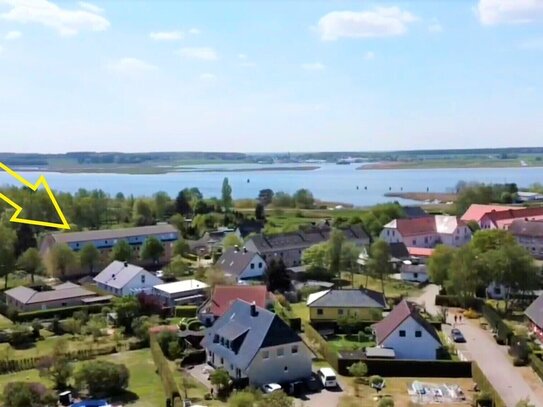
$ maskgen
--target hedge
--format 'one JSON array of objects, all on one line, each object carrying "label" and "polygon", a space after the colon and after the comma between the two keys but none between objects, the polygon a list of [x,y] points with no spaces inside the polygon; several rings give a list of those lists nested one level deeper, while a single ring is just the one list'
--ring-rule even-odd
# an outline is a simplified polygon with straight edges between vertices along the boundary
[{"label": "hedge", "polygon": [[514,333],[512,329],[506,324],[496,310],[490,305],[484,304],[481,309],[483,317],[487,320],[492,328],[496,330],[497,340],[501,343],[507,344],[511,343]]},{"label": "hedge", "polygon": [[150,346],[153,359],[162,382],[167,399],[166,405],[175,406],[175,399],[181,399],[181,402],[183,402],[179,389],[176,383],[168,361],[164,355],[156,338],[156,334],[150,334]]},{"label": "hedge", "polygon": [[340,356],[338,360],[338,374],[350,376],[348,368],[355,363],[361,361],[365,363],[368,369],[368,375],[376,375],[388,377],[442,377],[471,378],[472,374],[471,362],[464,361],[415,360],[385,359],[349,358],[343,358],[340,351]]},{"label": "hedge", "polygon": [[197,316],[198,306],[190,305],[186,305],[188,306],[176,306],[175,309],[175,317],[180,318],[193,318]]},{"label": "hedge", "polygon": [[543,362],[539,356],[533,353],[529,355],[530,364],[535,373],[543,380]]},{"label": "hedge", "polygon": [[332,367],[336,370],[338,370],[338,354],[319,333],[316,329],[312,327],[308,321],[302,321],[304,332],[308,339],[309,339],[317,343],[318,350],[321,354]]},{"label": "hedge", "polygon": [[105,304],[93,304],[91,305],[86,305],[67,307],[42,310],[27,312],[22,312],[17,315],[16,322],[27,322],[32,321],[35,319],[41,320],[48,319],[52,319],[56,317],[63,319],[67,318],[72,317],[75,312],[80,311],[86,310],[89,314],[96,313],[100,313]]},{"label": "hedge", "polygon": [[493,404],[496,407],[507,407],[504,401],[491,384],[486,377],[479,367],[477,363],[473,361],[472,364],[472,376],[474,381],[478,386],[480,390],[488,393],[492,396]]},{"label": "hedge", "polygon": [[462,298],[458,296],[446,295],[437,295],[435,299],[435,305],[439,306],[461,308],[471,308],[479,311],[484,304],[483,300],[479,298],[475,298],[471,297],[467,298]]}]

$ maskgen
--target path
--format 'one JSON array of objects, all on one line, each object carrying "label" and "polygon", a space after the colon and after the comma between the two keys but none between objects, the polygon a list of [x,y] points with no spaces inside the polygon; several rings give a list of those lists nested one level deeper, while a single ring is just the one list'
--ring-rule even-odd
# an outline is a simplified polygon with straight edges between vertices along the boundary
[{"label": "path", "polygon": [[439,294],[440,286],[433,284],[429,284],[423,288],[423,292],[417,297],[411,299],[411,300],[424,307],[429,314],[434,315],[440,315],[440,307],[435,305],[435,297]]}]

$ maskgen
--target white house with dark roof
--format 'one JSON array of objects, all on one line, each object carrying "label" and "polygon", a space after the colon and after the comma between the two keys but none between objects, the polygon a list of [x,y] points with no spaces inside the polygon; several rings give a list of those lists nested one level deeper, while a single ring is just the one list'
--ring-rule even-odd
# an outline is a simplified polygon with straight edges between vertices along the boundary
[{"label": "white house with dark roof", "polygon": [[413,303],[403,300],[381,321],[373,326],[374,330],[377,347],[394,350],[395,359],[428,360],[433,360],[437,359],[437,352],[442,346],[440,339],[434,327],[420,315]]},{"label": "white house with dark roof", "polygon": [[136,295],[141,292],[151,293],[153,287],[163,283],[163,281],[143,268],[124,262],[118,261],[114,261],[108,266],[93,279],[96,283],[98,287],[117,296]]},{"label": "white house with dark roof", "polygon": [[159,298],[164,305],[172,307],[178,305],[199,305],[207,299],[208,295],[209,285],[201,281],[194,279],[185,280],[157,285],[153,287],[152,294]]},{"label": "white house with dark roof", "polygon": [[300,336],[293,330],[277,315],[265,309],[241,300],[236,300],[230,307],[211,327],[206,330],[202,345],[206,351],[207,363],[216,368],[224,368],[234,381],[246,382],[250,385],[256,387],[270,383],[286,383],[311,377],[312,373],[312,353],[302,340]]},{"label": "white house with dark roof", "polygon": [[266,263],[262,257],[257,253],[249,251],[246,248],[240,249],[236,246],[225,251],[218,260],[215,265],[225,273],[225,276],[233,278],[237,281],[251,279],[261,279],[266,271],[267,267]]}]

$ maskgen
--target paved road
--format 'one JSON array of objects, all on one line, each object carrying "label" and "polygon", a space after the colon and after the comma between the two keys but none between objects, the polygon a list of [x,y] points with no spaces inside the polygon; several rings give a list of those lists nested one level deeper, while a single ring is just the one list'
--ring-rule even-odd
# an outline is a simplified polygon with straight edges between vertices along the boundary
[{"label": "paved road", "polygon": [[435,305],[435,298],[439,293],[440,287],[434,284],[430,284],[425,286],[421,295],[415,298],[412,298],[413,301],[422,306],[424,306],[427,312],[432,315],[440,315],[440,307]]},{"label": "paved road", "polygon": [[[468,320],[456,325],[461,331],[466,339],[466,344],[457,344],[457,348],[464,356],[468,360],[475,360],[488,379],[507,405],[508,406],[514,407],[519,400],[529,398],[530,402],[537,407],[543,407],[543,398],[539,392],[535,393],[530,387],[524,378],[521,369],[513,366],[507,354],[507,347],[498,345],[493,338],[490,332],[481,329],[477,322]],[[449,314],[449,323],[453,324],[453,312]]]}]

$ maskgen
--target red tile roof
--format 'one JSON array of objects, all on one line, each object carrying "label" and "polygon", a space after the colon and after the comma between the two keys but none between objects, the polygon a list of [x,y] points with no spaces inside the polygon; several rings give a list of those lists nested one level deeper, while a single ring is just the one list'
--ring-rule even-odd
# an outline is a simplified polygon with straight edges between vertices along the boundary
[{"label": "red tile roof", "polygon": [[410,256],[419,257],[430,257],[435,249],[429,248],[409,247],[407,247],[408,252]]},{"label": "red tile roof", "polygon": [[255,303],[258,307],[265,308],[268,295],[266,286],[262,285],[252,285],[244,286],[237,285],[233,286],[216,286],[208,303],[210,306],[211,313],[217,317],[221,316],[229,309],[231,304],[238,299],[240,299],[248,303]]},{"label": "red tile roof", "polygon": [[461,218],[464,222],[473,221],[480,222],[484,215],[493,211],[498,212],[512,210],[522,209],[522,207],[518,207],[497,205],[492,205],[472,204],[466,211]]},{"label": "red tile roof", "polygon": [[422,217],[424,218],[404,219],[396,219],[396,229],[400,232],[402,236],[409,236],[434,233],[436,232],[436,226],[435,217]]},{"label": "red tile roof", "polygon": [[439,336],[433,326],[420,315],[416,308],[415,304],[404,300],[402,300],[383,320],[373,326],[375,333],[377,345],[381,345],[386,338],[391,334],[409,317],[411,317],[436,340],[440,342]]},{"label": "red tile roof", "polygon": [[534,207],[532,208],[524,208],[512,210],[493,212],[487,213],[484,217],[488,219],[494,223],[497,227],[501,229],[506,228],[516,219],[539,220],[543,218],[543,207]]}]

